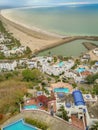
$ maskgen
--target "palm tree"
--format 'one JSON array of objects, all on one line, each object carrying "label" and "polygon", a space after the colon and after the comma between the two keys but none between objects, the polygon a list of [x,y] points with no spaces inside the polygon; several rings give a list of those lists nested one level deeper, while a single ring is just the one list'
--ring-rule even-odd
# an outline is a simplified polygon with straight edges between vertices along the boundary
[{"label": "palm tree", "polygon": [[97,121],[92,125],[91,130],[98,130],[98,122]]}]

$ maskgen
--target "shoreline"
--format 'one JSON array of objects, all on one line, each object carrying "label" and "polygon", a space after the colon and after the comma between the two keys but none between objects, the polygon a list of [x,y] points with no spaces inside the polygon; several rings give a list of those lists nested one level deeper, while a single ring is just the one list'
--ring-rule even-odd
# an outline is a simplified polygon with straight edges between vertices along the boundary
[{"label": "shoreline", "polygon": [[[8,17],[7,11],[9,14],[10,9],[6,9],[8,10],[1,10],[0,15],[2,20],[3,20],[7,22],[13,26],[21,31],[23,31],[23,32],[28,34],[29,35],[34,36],[32,37],[36,37],[40,39],[41,39],[45,38],[43,39],[50,39],[59,38],[57,39],[62,38],[65,36],[61,35],[47,31],[39,28],[40,27],[26,25],[26,24],[19,22],[11,18],[13,17],[9,16]],[[27,30],[26,32],[23,28],[27,29]]]},{"label": "shoreline", "polygon": [[44,50],[45,50],[58,46],[62,44],[68,43],[75,40],[81,40],[81,39],[85,40],[98,41],[98,36],[68,36],[70,37],[66,36],[59,35],[49,32],[45,31],[41,29],[34,27],[31,29],[30,27],[18,22],[13,21],[5,15],[6,13],[4,14],[2,13],[7,11],[3,10],[5,11],[2,10],[0,13],[0,18],[3,23],[5,27],[9,32],[13,33],[14,37],[18,39],[23,44],[21,45],[25,45],[29,47],[30,47],[31,50],[33,54],[38,53]]}]

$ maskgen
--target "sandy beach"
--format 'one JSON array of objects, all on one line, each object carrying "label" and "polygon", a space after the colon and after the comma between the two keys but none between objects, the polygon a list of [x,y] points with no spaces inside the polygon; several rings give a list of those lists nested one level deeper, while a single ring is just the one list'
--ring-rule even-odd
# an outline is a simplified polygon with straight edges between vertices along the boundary
[{"label": "sandy beach", "polygon": [[30,47],[33,53],[41,52],[39,51],[43,50],[57,46],[61,44],[67,43],[75,40],[81,39],[92,40],[90,41],[98,40],[98,37],[94,36],[72,36],[68,37],[57,34],[56,34],[42,30],[36,27],[31,27],[19,22],[14,20],[13,19],[9,14],[10,14],[10,10],[2,10],[0,13],[0,18],[4,24],[7,30],[13,34],[13,36],[19,40],[20,40],[20,41],[22,45]]},{"label": "sandy beach", "polygon": [[9,32],[13,33],[13,36],[21,41],[21,44],[26,46],[31,47],[29,48],[33,51],[31,52],[34,52],[41,49],[42,48],[49,45],[55,44],[57,42],[61,41],[62,38],[60,38],[62,37],[56,34],[53,34],[48,32],[35,27],[30,28],[30,27],[25,25],[21,23],[16,22],[18,21],[13,21],[13,20],[8,14],[8,10],[2,10],[0,16],[1,14],[1,18],[6,28]]}]

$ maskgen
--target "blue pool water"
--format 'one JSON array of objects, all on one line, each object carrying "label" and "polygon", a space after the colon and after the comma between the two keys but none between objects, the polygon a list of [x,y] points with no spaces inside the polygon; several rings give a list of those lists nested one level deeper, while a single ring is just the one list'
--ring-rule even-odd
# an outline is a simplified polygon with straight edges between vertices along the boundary
[{"label": "blue pool water", "polygon": [[38,129],[34,127],[23,122],[25,121],[22,120],[20,120],[16,122],[7,126],[2,129],[5,130],[36,130]]},{"label": "blue pool water", "polygon": [[68,93],[69,91],[69,89],[67,88],[56,88],[55,87],[54,92],[61,92]]},{"label": "blue pool water", "polygon": [[64,64],[64,62],[59,62],[58,65],[60,67],[62,67]]},{"label": "blue pool water", "polygon": [[35,105],[28,105],[23,107],[25,108],[23,109],[28,110],[37,109],[39,108]]},{"label": "blue pool water", "polygon": [[85,68],[78,68],[77,71],[79,73],[86,71],[85,70]]}]

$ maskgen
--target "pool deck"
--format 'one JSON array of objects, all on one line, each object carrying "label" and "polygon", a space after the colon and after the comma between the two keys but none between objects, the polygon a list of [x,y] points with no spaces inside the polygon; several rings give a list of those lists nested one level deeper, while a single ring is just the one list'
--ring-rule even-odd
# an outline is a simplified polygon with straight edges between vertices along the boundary
[{"label": "pool deck", "polygon": [[39,121],[41,121],[47,123],[49,125],[49,129],[54,130],[61,130],[59,129],[63,130],[67,129],[65,130],[83,130],[81,129],[80,129],[77,127],[66,121],[65,121],[62,119],[58,117],[54,116],[55,117],[52,116],[47,112],[40,110],[34,110],[32,111],[23,111],[19,114],[15,116],[14,116],[8,120],[3,124],[0,126],[2,128],[8,125],[9,124],[13,123],[11,122],[16,122],[18,120],[26,118],[37,119]]},{"label": "pool deck", "polygon": [[72,93],[73,89],[72,85],[68,83],[59,82],[57,83],[51,84],[50,90],[54,90],[56,88],[68,88],[69,89],[69,93]]}]

